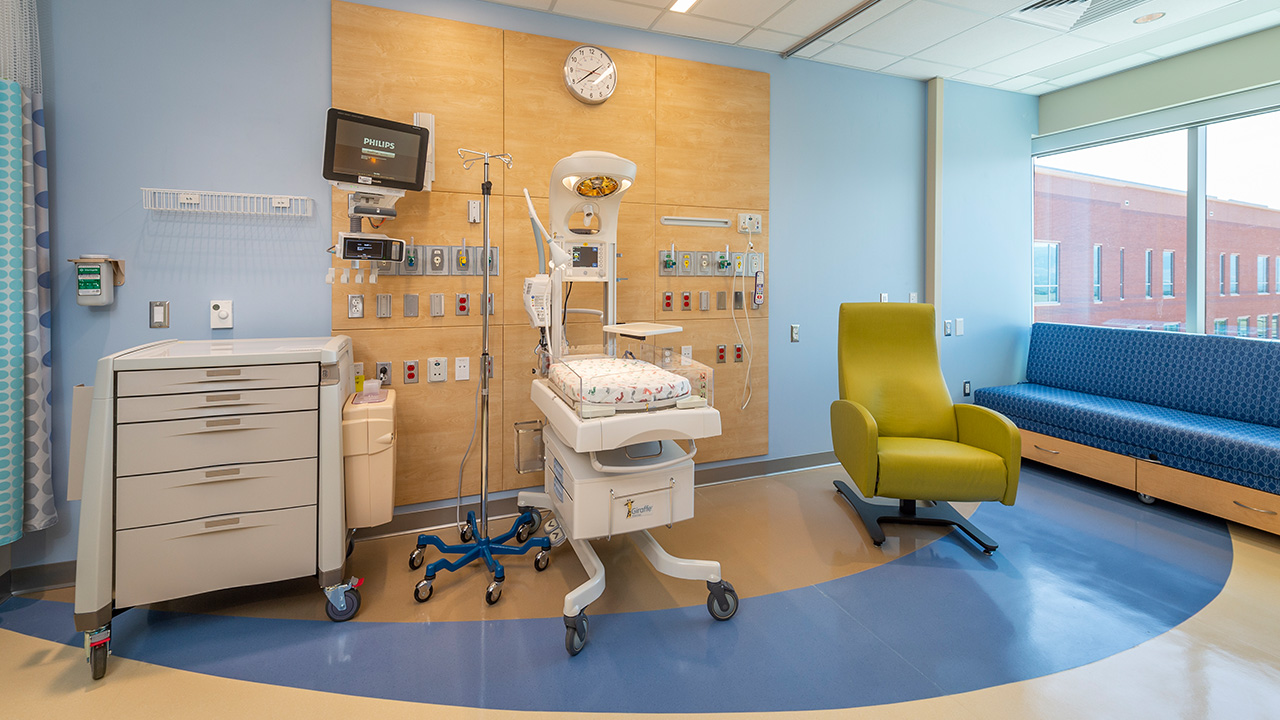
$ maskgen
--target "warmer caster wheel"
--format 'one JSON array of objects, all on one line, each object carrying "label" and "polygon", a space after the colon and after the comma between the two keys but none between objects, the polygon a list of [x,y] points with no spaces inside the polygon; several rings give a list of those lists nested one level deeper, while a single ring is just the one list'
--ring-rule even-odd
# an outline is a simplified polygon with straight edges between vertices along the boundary
[{"label": "warmer caster wheel", "polygon": [[422,566],[424,559],[424,546],[417,546],[414,551],[412,551],[409,557],[408,565],[411,570],[417,570]]},{"label": "warmer caster wheel", "polygon": [[722,581],[718,584],[708,583],[710,591],[707,601],[707,608],[712,617],[718,621],[726,621],[735,615],[739,605],[739,598],[732,585],[727,582]]},{"label": "warmer caster wheel", "polygon": [[588,630],[588,620],[584,612],[580,612],[575,618],[565,618],[566,631],[565,646],[569,656],[576,656],[583,648],[587,642]]},{"label": "warmer caster wheel", "polygon": [[326,601],[325,608],[326,614],[333,622],[344,622],[354,617],[360,608],[361,600],[361,596],[358,589],[354,588],[349,588],[343,594],[345,607],[340,610],[331,602]]}]

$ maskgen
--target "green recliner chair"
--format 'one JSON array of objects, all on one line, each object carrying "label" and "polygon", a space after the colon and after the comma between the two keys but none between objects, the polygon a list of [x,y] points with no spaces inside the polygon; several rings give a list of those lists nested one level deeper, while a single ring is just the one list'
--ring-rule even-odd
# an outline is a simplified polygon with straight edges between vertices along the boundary
[{"label": "green recliner chair", "polygon": [[[877,547],[886,540],[881,523],[892,522],[957,526],[972,538],[990,555],[998,546],[946,502],[996,501],[1014,505],[1020,466],[1020,435],[1013,423],[997,412],[971,404],[953,404],[941,373],[936,338],[935,313],[932,305],[909,303],[847,303],[840,306],[838,339],[839,399],[831,404],[831,427],[836,456],[862,495],[841,480],[834,483],[837,490],[857,511]],[[863,499],[877,496],[899,499],[897,506],[870,503]],[[932,507],[917,507],[917,501],[935,501]]]}]

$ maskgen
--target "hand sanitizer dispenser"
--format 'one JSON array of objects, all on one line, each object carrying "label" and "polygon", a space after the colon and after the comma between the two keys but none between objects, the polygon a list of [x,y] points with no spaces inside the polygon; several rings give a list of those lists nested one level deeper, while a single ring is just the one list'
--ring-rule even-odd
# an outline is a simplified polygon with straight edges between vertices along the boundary
[{"label": "hand sanitizer dispenser", "polygon": [[124,272],[123,261],[112,259],[107,255],[95,254],[84,254],[79,258],[70,260],[75,266],[77,285],[77,304],[88,306],[105,306],[114,303],[114,287],[124,283]]}]

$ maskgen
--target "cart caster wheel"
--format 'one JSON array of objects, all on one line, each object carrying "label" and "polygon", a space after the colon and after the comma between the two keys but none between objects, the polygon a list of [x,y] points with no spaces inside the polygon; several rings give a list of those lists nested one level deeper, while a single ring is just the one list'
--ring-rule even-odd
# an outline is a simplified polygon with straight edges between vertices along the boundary
[{"label": "cart caster wheel", "polygon": [[422,566],[424,559],[424,546],[418,546],[412,551],[408,561],[408,565],[411,570],[417,570]]},{"label": "cart caster wheel", "polygon": [[532,523],[522,524],[517,528],[515,538],[518,543],[524,543],[533,535]]},{"label": "cart caster wheel", "polygon": [[415,585],[414,594],[414,599],[420,603],[425,603],[430,599],[433,593],[433,584],[431,580],[424,579]]},{"label": "cart caster wheel", "polygon": [[502,592],[502,582],[494,581],[488,587],[485,597],[487,604],[494,605],[500,600]]},{"label": "cart caster wheel", "polygon": [[724,591],[724,595],[727,607],[722,607],[718,601],[714,593],[709,594],[707,602],[707,608],[712,617],[718,621],[727,621],[735,615],[739,605],[738,595],[734,589],[726,584]]},{"label": "cart caster wheel", "polygon": [[469,524],[461,527],[459,531],[459,536],[462,543],[468,543],[475,539],[470,525]]},{"label": "cart caster wheel", "polygon": [[93,680],[99,680],[103,678],[106,672],[108,653],[108,645],[105,643],[91,648],[89,658],[90,667]]},{"label": "cart caster wheel", "polygon": [[536,571],[541,572],[546,570],[549,565],[550,558],[549,553],[545,550],[541,550],[535,557],[534,567]]},{"label": "cart caster wheel", "polygon": [[345,622],[355,616],[360,607],[361,601],[361,597],[358,589],[351,588],[345,591],[344,597],[346,608],[340,612],[332,603],[326,601],[325,608],[327,616],[334,622]]},{"label": "cart caster wheel", "polygon": [[1154,504],[1156,500],[1153,496],[1146,494],[1142,493],[1138,493],[1138,497],[1141,502],[1145,504],[1150,505]]},{"label": "cart caster wheel", "polygon": [[565,645],[567,653],[571,656],[575,656],[580,653],[587,641],[588,625],[588,619],[583,614],[581,626],[582,631],[581,636],[575,627],[566,627]]},{"label": "cart caster wheel", "polygon": [[543,519],[541,513],[537,508],[529,506],[521,506],[516,509],[520,514],[528,513],[531,515],[532,523],[532,527],[530,531],[530,535],[535,533],[543,526]]}]

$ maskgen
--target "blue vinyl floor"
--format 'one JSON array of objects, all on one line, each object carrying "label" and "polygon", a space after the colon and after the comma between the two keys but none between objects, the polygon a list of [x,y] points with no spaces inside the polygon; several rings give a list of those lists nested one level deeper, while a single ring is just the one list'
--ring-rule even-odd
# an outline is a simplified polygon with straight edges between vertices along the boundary
[{"label": "blue vinyl floor", "polygon": [[[131,610],[114,619],[113,652],[118,656],[217,676],[354,695],[472,707],[520,710],[619,712],[793,711],[864,706],[953,694],[1042,676],[1093,662],[1143,643],[1186,620],[1218,595],[1232,567],[1232,548],[1225,522],[1161,504],[1142,506],[1132,494],[1033,466],[1025,468],[1016,506],[983,505],[972,519],[1002,545],[990,558],[955,531],[897,560],[839,579],[755,598],[743,586],[740,610],[730,622],[714,622],[703,606],[592,616],[590,642],[579,657],[566,656],[560,618],[463,622],[406,623],[301,621]],[[68,603],[18,598],[0,606],[0,628],[79,646]],[[767,561],[785,563],[785,548]],[[860,542],[857,528],[850,527],[850,542]]]}]

